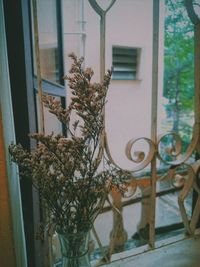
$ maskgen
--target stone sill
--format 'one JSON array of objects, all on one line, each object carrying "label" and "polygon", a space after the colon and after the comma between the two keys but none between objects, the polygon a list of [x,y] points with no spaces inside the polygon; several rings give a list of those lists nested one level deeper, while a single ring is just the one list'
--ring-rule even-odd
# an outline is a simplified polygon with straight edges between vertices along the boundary
[{"label": "stone sill", "polygon": [[[129,251],[113,255],[111,264],[102,265],[105,267],[131,267],[135,266],[144,267],[153,267],[157,266],[168,267],[200,267],[200,234],[198,230],[194,237],[185,237],[181,235],[156,243],[156,248],[152,250],[148,250],[148,246],[144,246],[133,250],[134,251]],[[94,262],[91,266],[95,266]]]}]

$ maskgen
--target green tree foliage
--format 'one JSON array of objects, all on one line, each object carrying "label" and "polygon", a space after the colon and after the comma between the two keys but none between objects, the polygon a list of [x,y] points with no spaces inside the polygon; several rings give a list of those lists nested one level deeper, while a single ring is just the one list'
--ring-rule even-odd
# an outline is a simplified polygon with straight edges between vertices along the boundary
[{"label": "green tree foliage", "polygon": [[163,96],[169,101],[165,106],[167,115],[167,120],[170,124],[172,130],[180,133],[186,143],[189,143],[188,137],[192,131],[190,118],[192,117],[194,106],[194,41],[193,43],[194,38],[193,25],[189,18],[184,4],[184,0],[165,0],[165,40],[164,62],[165,66],[164,73],[164,83]]}]

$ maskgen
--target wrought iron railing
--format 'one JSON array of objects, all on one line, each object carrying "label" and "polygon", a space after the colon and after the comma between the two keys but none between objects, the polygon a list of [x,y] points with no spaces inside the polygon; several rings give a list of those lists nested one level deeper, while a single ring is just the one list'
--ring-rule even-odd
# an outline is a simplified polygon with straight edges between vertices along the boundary
[{"label": "wrought iron railing", "polygon": [[[192,139],[186,151],[182,154],[182,141],[178,133],[172,132],[168,132],[161,135],[157,136],[157,132],[158,78],[158,65],[159,43],[159,0],[153,0],[153,49],[152,53],[153,57],[152,82],[152,99],[151,122],[151,138],[144,137],[134,138],[127,143],[125,150],[126,155],[129,160],[137,164],[137,166],[130,170],[133,175],[133,180],[129,183],[134,193],[137,186],[142,186],[147,192],[150,211],[148,240],[149,248],[155,248],[155,221],[156,199],[156,185],[160,178],[157,174],[157,159],[165,163],[168,167],[168,171],[166,175],[162,176],[162,181],[167,179],[173,181],[177,178],[177,172],[180,167],[184,165],[184,173],[178,175],[182,182],[180,191],[178,197],[178,203],[183,223],[187,234],[193,235],[197,226],[197,222],[200,214],[200,190],[197,184],[198,175],[200,166],[200,161],[198,160],[191,164],[187,162],[195,151],[199,152],[200,118],[200,41],[200,20],[194,9],[194,1],[186,0],[185,4],[189,16],[194,25],[195,59],[195,119],[193,129]],[[113,199],[113,204],[118,211],[114,210],[114,223],[111,237],[110,248],[110,256],[115,246],[119,245],[119,239],[122,245],[126,240],[126,234],[123,225],[123,218],[120,213],[123,205],[121,201],[122,196],[116,192],[111,192]],[[102,80],[105,70],[105,41],[106,15],[117,0],[112,0],[109,6],[104,11],[95,0],[89,0],[92,7],[100,17],[100,76]],[[192,188],[197,192],[198,196],[190,221],[188,218],[184,204],[184,201]],[[150,178],[146,179],[135,179],[133,174],[144,169],[147,165],[151,165]],[[104,138],[104,145],[105,151],[110,161],[118,167],[120,167],[114,160],[111,154],[105,129]],[[149,145],[149,150],[147,154],[142,151],[134,151],[134,145],[141,140],[145,142]],[[164,148],[164,153],[172,159],[166,160],[161,151],[161,144],[163,145],[163,141],[167,136],[171,137],[172,143]]]}]

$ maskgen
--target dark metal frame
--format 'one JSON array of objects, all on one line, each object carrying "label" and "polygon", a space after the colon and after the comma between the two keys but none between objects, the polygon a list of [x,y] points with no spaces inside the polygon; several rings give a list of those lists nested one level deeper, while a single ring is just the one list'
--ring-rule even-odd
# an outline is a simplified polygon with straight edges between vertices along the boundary
[{"label": "dark metal frame", "polygon": [[[31,53],[30,32],[29,27],[30,23],[29,18],[29,0],[18,0],[14,1],[10,0],[4,0],[4,8],[7,44],[9,68],[12,99],[15,130],[17,143],[21,143],[25,147],[29,148],[31,144],[27,134],[36,130],[35,109],[34,95],[32,90],[33,86],[32,68],[31,59]],[[20,182],[21,189],[22,205],[23,212],[27,252],[28,264],[29,267],[35,266],[36,245],[34,241],[35,229],[34,224],[35,222],[34,217],[32,184],[29,180],[22,178]]]},{"label": "dark metal frame", "polygon": [[[20,143],[28,149],[35,145],[30,140],[28,136],[29,132],[36,132],[38,127],[37,126],[36,102],[37,82],[33,75],[33,63],[31,21],[31,1],[27,0],[3,0],[4,8],[6,32],[9,67],[11,87],[12,100],[14,117],[15,131],[17,143]],[[35,239],[37,228],[41,220],[41,217],[38,193],[33,188],[30,180],[23,178],[22,177],[20,182],[21,190],[22,204],[26,243],[28,266],[31,267],[43,267],[45,259],[45,247],[44,242]],[[60,81],[61,85],[52,83],[44,80],[43,85],[44,91],[56,96],[60,96],[64,106],[65,101],[65,93],[63,77],[62,46],[61,10],[61,4],[59,0],[57,0],[57,13],[60,20],[58,23],[59,60],[60,68]]]}]

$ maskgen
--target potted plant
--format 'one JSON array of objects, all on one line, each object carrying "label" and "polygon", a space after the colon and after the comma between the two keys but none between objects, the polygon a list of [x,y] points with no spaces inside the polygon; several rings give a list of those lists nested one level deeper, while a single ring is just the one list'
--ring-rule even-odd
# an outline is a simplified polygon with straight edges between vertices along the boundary
[{"label": "potted plant", "polygon": [[[68,82],[72,93],[71,102],[67,108],[63,108],[60,102],[56,100],[53,96],[47,95],[43,95],[43,103],[57,118],[66,128],[67,136],[60,134],[55,135],[54,133],[49,134],[39,133],[30,134],[30,138],[36,139],[37,145],[32,151],[27,151],[20,145],[11,144],[9,150],[13,161],[18,164],[20,174],[30,179],[42,198],[43,198],[50,213],[49,220],[54,226],[59,236],[63,255],[63,266],[90,266],[88,261],[84,256],[87,251],[87,244],[88,234],[96,217],[99,213],[112,186],[119,186],[125,178],[130,177],[129,173],[116,168],[109,162],[104,153],[104,110],[106,102],[106,96],[111,76],[111,71],[107,72],[102,83],[92,83],[93,70],[90,68],[83,70],[82,66],[83,58],[78,59],[74,54],[69,55],[73,61],[69,75],[64,77]],[[72,115],[76,113],[76,119],[72,122]]]}]

